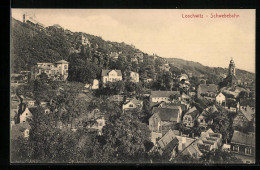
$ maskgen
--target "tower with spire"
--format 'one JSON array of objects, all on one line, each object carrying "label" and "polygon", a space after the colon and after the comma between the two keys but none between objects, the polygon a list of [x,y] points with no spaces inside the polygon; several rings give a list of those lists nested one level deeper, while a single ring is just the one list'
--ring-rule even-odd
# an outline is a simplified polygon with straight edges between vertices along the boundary
[{"label": "tower with spire", "polygon": [[236,71],[235,73],[236,70],[235,69],[235,64],[233,58],[231,58],[228,71],[228,76],[235,76]]}]

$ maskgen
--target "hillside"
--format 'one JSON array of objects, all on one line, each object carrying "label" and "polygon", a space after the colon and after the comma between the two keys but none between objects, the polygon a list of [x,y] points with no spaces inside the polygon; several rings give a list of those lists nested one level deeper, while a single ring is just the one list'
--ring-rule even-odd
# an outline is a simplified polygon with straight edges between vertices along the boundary
[{"label": "hillside", "polygon": [[[153,78],[160,73],[159,66],[165,63],[162,57],[157,56],[157,59],[142,63],[136,64],[131,61],[131,57],[133,57],[136,52],[141,52],[140,50],[123,42],[121,43],[106,41],[100,37],[80,32],[72,32],[64,29],[58,25],[49,26],[43,29],[27,24],[21,22],[12,18],[11,23],[12,30],[11,33],[11,73],[17,73],[22,70],[29,70],[38,62],[55,62],[62,59],[66,60],[70,62],[69,73],[69,80],[75,81],[88,82],[95,78],[100,78],[101,69],[120,69],[124,73],[128,71],[135,71],[139,72],[141,78],[147,77]],[[166,58],[169,64],[172,64],[172,67],[175,72],[192,73],[194,77],[204,75],[214,83],[218,83],[223,75],[227,73],[227,70],[223,68],[215,68],[204,66],[197,62],[187,61],[175,58]],[[238,69],[237,74],[238,78],[246,81],[254,78],[254,74]],[[118,55],[118,59],[116,62],[111,55],[111,52],[116,52]],[[83,36],[87,39],[87,44],[82,43]],[[154,57],[144,53],[144,57],[152,58]]]},{"label": "hillside", "polygon": [[[131,46],[124,43],[119,43],[115,42],[105,41],[100,37],[95,36],[80,32],[72,32],[64,29],[58,25],[51,26],[46,28],[45,30],[41,30],[36,27],[26,24],[12,18],[11,23],[12,30],[11,35],[11,72],[18,72],[21,70],[30,70],[31,66],[35,65],[38,62],[55,62],[61,59],[68,60],[70,55],[74,53],[84,53],[88,58],[91,52],[99,51],[104,54],[110,54],[110,52],[119,52],[121,51],[123,55],[131,55],[139,51]],[[81,43],[81,36],[84,35],[88,39],[90,43],[90,47],[84,46]]]},{"label": "hillside", "polygon": [[[211,75],[216,75],[220,80],[223,75],[227,75],[228,71],[228,69],[227,68],[215,67],[211,67],[205,66],[197,62],[184,60],[183,59],[175,58],[166,58],[169,64],[173,64],[176,67],[180,69],[182,69],[186,71],[186,73],[191,73],[195,76],[199,77],[201,75],[206,75],[206,77],[210,76]],[[236,74],[237,78],[242,80],[243,81],[250,81],[255,79],[255,74],[250,72],[238,69],[236,69]],[[227,61],[227,66],[229,63],[229,61]]]}]

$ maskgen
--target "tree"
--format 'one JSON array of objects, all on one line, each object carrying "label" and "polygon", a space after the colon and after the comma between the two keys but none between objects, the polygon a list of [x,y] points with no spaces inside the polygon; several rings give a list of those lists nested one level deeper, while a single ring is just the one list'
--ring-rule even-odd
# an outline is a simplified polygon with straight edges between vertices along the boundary
[{"label": "tree", "polygon": [[110,116],[106,125],[103,129],[103,139],[99,142],[105,144],[98,149],[99,154],[99,158],[98,162],[141,162],[148,161],[146,151],[145,143],[150,142],[149,138],[150,132],[146,125],[140,122],[136,116],[132,114],[123,114],[119,115],[115,114]]},{"label": "tree", "polygon": [[220,150],[222,149],[217,149],[216,151],[205,153],[203,154],[199,161],[202,163],[219,164],[227,164],[242,163],[244,162],[240,159],[236,157],[231,153]]}]

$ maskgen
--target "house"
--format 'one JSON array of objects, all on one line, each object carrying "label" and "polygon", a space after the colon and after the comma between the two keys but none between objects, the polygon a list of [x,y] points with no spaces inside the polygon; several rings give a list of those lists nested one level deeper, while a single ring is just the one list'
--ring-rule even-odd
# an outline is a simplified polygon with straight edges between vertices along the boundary
[{"label": "house", "polygon": [[242,127],[246,127],[250,121],[252,121],[254,118],[254,111],[248,106],[244,109],[239,110],[237,115],[236,116],[233,121],[233,127],[239,126]]},{"label": "house", "polygon": [[139,81],[139,73],[131,71],[129,74],[130,80],[132,82],[138,83]]},{"label": "house", "polygon": [[97,130],[98,134],[101,135],[102,135],[102,130],[105,125],[105,115],[102,113],[101,113],[99,109],[94,109],[88,116],[88,121],[86,122],[87,124],[87,128],[95,130]]},{"label": "house", "polygon": [[91,88],[94,90],[99,89],[99,80],[95,79],[94,78],[93,83]]},{"label": "house", "polygon": [[179,106],[181,109],[182,113],[186,112],[189,108],[191,106],[187,103],[183,103],[185,102],[178,101],[178,102],[171,103],[161,102],[159,106],[157,107],[166,108],[173,108],[177,106]]},{"label": "house", "polygon": [[174,157],[178,149],[178,144],[179,142],[174,133],[171,129],[161,138],[161,139],[157,141],[157,142],[152,150],[155,151],[157,151],[162,157],[162,155],[168,157],[170,159],[173,155]]},{"label": "house", "polygon": [[122,75],[121,70],[104,70],[103,68],[101,75],[101,77],[103,85],[107,84],[108,82],[112,82],[121,81],[122,79]]},{"label": "house", "polygon": [[215,101],[218,91],[218,86],[214,84],[200,84],[197,89],[197,97],[201,99],[202,98],[203,98],[210,101]]},{"label": "house", "polygon": [[138,60],[137,55],[136,57],[135,55],[131,57],[130,61],[138,64]]},{"label": "house", "polygon": [[172,99],[177,101],[178,99],[179,101],[180,96],[180,92],[178,91],[151,91],[150,100],[150,102],[157,103],[163,102],[170,103],[171,101],[169,97],[172,96],[176,97],[174,98],[176,99]]},{"label": "house", "polygon": [[179,107],[175,107],[177,108],[153,108],[152,113],[153,114],[149,119],[149,129],[153,132],[161,133],[163,134],[167,132],[170,129],[177,123],[180,123],[181,121],[181,112]]},{"label": "house", "polygon": [[249,99],[240,99],[240,107],[239,108],[240,110],[243,109],[247,108],[248,105],[251,109],[252,110],[255,112],[255,100]]},{"label": "house", "polygon": [[195,122],[197,119],[200,113],[196,108],[197,107],[192,107],[192,108],[188,110],[186,114],[184,115],[183,120],[183,124],[188,127],[193,127],[195,123]]},{"label": "house", "polygon": [[31,127],[28,122],[24,122],[22,123],[13,125],[10,131],[11,131],[11,135],[10,136],[11,140],[15,140],[21,137],[22,138],[26,138],[26,140],[29,136],[29,134]]},{"label": "house", "polygon": [[178,80],[180,81],[184,80],[185,81],[189,79],[187,75],[186,74],[182,74],[178,76]]},{"label": "house", "polygon": [[198,140],[194,140],[194,141],[180,152],[181,154],[178,155],[189,155],[193,158],[198,158],[202,156],[203,154],[200,150],[197,144]]},{"label": "house", "polygon": [[222,103],[224,103],[226,99],[225,95],[224,94],[220,92],[216,97],[216,99],[215,99],[217,104],[222,105]]},{"label": "house", "polygon": [[23,98],[23,102],[27,105],[28,108],[35,107],[36,107],[36,100],[29,98]]},{"label": "house", "polygon": [[140,62],[143,62],[143,53],[141,52],[137,52],[133,55],[137,58],[138,58],[139,63]]},{"label": "house", "polygon": [[143,105],[143,101],[138,100],[135,98],[132,99],[128,101],[124,104],[123,105],[122,107],[123,111],[126,110],[131,110],[136,109],[141,110]]},{"label": "house", "polygon": [[222,142],[222,134],[220,133],[215,133],[211,130],[213,129],[208,129],[207,131],[203,132],[201,132],[201,135],[198,141],[198,146],[201,152],[203,152],[203,153],[218,149],[220,146],[221,148]]},{"label": "house", "polygon": [[32,114],[28,107],[27,107],[20,116],[20,123],[26,122],[28,120],[26,119],[31,119],[32,118]]},{"label": "house", "polygon": [[81,40],[82,45],[85,45],[90,47],[91,45],[87,37],[83,34],[82,33]]},{"label": "house", "polygon": [[124,95],[113,95],[111,96],[107,99],[111,102],[116,102],[120,103],[124,101]]},{"label": "house", "polygon": [[208,114],[212,114],[213,113],[218,112],[218,110],[215,105],[208,107],[204,109],[202,113],[199,115],[197,120],[199,124],[200,127],[204,127],[206,128],[207,126],[212,124],[213,123],[213,119],[208,119],[207,116]]},{"label": "house", "polygon": [[231,99],[227,99],[225,104],[221,104],[224,105],[225,109],[229,110],[227,111],[230,112],[237,112],[237,111],[239,108],[239,102],[235,102],[237,101]]},{"label": "house", "polygon": [[159,66],[160,70],[166,71],[170,71],[170,66],[167,64],[163,64],[165,65]]},{"label": "house", "polygon": [[114,59],[118,59],[119,55],[117,52],[111,52],[110,55],[111,58]]},{"label": "house", "polygon": [[31,73],[31,77],[32,79],[36,79],[37,77],[43,73],[45,73],[48,77],[49,78],[53,80],[60,80],[64,81],[67,80],[68,74],[68,70],[69,62],[68,62],[64,60],[61,60],[55,63],[37,63],[37,66],[32,67]]},{"label": "house", "polygon": [[235,154],[235,156],[243,160],[244,163],[255,163],[255,133],[248,133],[248,134],[240,132],[235,130],[234,132],[230,143],[231,147],[231,153]]},{"label": "house", "polygon": [[99,81],[96,79],[94,79],[92,84],[86,83],[84,87],[86,88],[82,91],[87,92],[88,92],[89,89],[93,89],[94,90],[99,89]]}]

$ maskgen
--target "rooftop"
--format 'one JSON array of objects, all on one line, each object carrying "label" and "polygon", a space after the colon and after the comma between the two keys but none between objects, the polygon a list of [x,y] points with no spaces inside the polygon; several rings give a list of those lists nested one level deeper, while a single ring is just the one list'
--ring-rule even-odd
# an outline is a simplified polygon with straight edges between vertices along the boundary
[{"label": "rooftop", "polygon": [[[103,69],[102,70],[101,76],[108,76],[108,73],[113,70],[107,70]],[[122,76],[121,70],[114,70],[115,71],[116,71],[118,76]]]},{"label": "rooftop", "polygon": [[162,121],[177,121],[177,120],[179,113],[179,109],[175,108],[155,108],[157,107],[153,108],[152,112],[153,114],[158,113],[159,116]]},{"label": "rooftop", "polygon": [[244,145],[249,146],[255,147],[255,134],[253,133],[248,133],[248,134],[240,132],[241,131],[237,131],[235,130],[232,137],[231,142],[232,143]]},{"label": "rooftop", "polygon": [[200,84],[198,88],[202,89],[201,90],[201,93],[205,93],[212,92],[217,93],[218,91],[218,86],[214,84]]},{"label": "rooftop", "polygon": [[151,97],[170,97],[168,96],[173,95],[178,94],[176,95],[180,96],[180,91],[151,91]]}]

